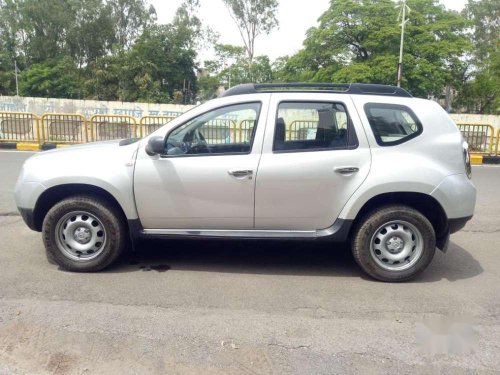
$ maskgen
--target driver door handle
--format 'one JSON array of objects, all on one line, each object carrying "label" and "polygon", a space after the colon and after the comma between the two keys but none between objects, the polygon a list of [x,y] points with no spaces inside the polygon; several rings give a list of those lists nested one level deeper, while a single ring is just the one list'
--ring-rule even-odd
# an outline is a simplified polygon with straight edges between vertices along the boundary
[{"label": "driver door handle", "polygon": [[241,179],[247,177],[249,178],[247,179],[252,179],[253,174],[253,170],[228,170],[228,174],[236,178],[240,178]]},{"label": "driver door handle", "polygon": [[337,173],[344,175],[349,175],[355,173],[359,171],[359,168],[355,167],[339,167],[341,168],[336,168],[333,170]]}]

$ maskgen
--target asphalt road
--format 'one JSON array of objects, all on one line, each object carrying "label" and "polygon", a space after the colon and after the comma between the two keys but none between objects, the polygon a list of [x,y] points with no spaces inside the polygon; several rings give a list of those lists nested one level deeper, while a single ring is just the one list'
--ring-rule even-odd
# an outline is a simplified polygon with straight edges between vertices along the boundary
[{"label": "asphalt road", "polygon": [[415,281],[402,284],[388,284],[372,281],[360,272],[346,248],[291,242],[226,242],[214,241],[145,243],[135,255],[126,258],[108,271],[94,274],[65,273],[46,261],[40,234],[30,231],[15,213],[12,191],[21,163],[30,154],[0,151],[0,374],[148,374],[345,374],[410,373],[424,374],[499,373],[500,360],[500,167],[475,167],[473,172],[479,195],[476,215],[464,230],[454,235],[448,254],[437,253],[429,269]]}]

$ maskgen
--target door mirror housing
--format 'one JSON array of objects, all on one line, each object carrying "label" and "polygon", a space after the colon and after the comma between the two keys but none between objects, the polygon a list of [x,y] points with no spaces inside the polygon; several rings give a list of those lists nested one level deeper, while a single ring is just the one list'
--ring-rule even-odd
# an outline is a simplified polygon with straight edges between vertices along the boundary
[{"label": "door mirror housing", "polygon": [[149,138],[148,142],[146,146],[145,150],[148,155],[152,156],[165,153],[165,138],[160,136],[156,136]]}]

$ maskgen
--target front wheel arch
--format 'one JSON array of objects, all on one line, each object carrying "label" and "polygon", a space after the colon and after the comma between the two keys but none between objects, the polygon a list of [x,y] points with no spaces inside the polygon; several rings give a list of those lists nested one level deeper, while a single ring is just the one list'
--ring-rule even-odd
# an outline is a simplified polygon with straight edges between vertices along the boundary
[{"label": "front wheel arch", "polygon": [[36,203],[34,211],[34,224],[35,230],[41,232],[44,219],[50,209],[56,204],[62,200],[77,195],[85,195],[95,197],[103,200],[114,207],[119,213],[122,219],[126,224],[127,220],[126,215],[122,207],[113,195],[103,188],[94,185],[86,184],[64,184],[49,188],[41,194]]}]

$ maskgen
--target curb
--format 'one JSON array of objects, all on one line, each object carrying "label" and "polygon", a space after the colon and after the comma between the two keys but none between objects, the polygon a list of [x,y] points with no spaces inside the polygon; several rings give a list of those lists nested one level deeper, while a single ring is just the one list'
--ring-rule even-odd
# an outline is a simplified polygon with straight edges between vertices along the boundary
[{"label": "curb", "polygon": [[483,163],[486,164],[492,164],[496,165],[500,164],[500,156],[484,156],[483,159]]},{"label": "curb", "polygon": [[46,143],[41,145],[37,143],[13,142],[0,142],[0,149],[16,150],[21,151],[40,151],[49,150],[57,148],[63,148],[69,145],[64,144]]},{"label": "curb", "polygon": [[477,154],[471,154],[470,157],[470,164],[473,165],[482,165],[483,163],[483,155]]},{"label": "curb", "polygon": [[0,142],[0,149],[7,149],[23,151],[39,151],[41,148],[39,144],[37,143],[15,142]]}]

